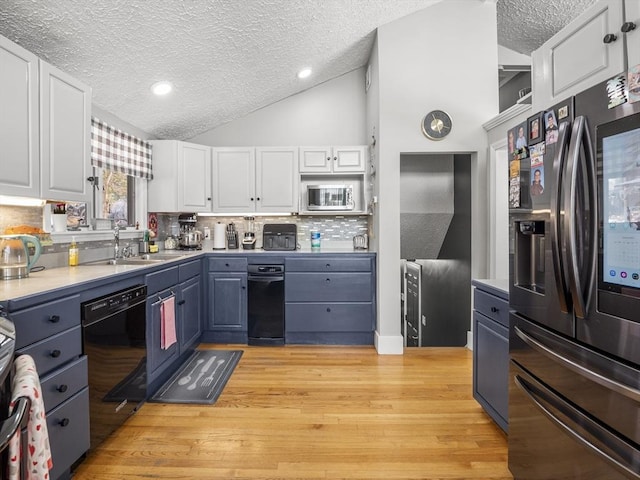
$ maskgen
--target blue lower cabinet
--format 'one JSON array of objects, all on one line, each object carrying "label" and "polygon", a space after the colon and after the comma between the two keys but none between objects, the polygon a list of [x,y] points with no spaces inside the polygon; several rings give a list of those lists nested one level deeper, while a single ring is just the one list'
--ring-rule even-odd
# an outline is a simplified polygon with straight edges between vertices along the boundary
[{"label": "blue lower cabinet", "polygon": [[88,387],[84,389],[57,407],[47,413],[47,424],[53,461],[53,468],[50,472],[50,478],[54,480],[66,475],[70,468],[90,447],[89,404],[89,394]]},{"label": "blue lower cabinet", "polygon": [[247,273],[208,272],[207,308],[208,314],[206,327],[211,333],[213,341],[225,343],[247,343],[248,338],[247,311]]}]

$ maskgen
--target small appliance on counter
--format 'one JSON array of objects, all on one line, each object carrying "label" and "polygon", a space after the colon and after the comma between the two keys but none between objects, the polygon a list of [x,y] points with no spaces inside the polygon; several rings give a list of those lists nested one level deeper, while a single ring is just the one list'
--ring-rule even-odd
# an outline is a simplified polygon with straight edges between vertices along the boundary
[{"label": "small appliance on counter", "polygon": [[238,234],[235,228],[235,224],[233,222],[228,224],[226,233],[227,237],[227,249],[239,249],[238,238]]},{"label": "small appliance on counter", "polygon": [[307,209],[311,211],[349,211],[354,210],[355,206],[354,199],[354,189],[353,185],[307,185]]},{"label": "small appliance on counter", "polygon": [[265,224],[263,230],[263,249],[268,251],[275,250],[296,250],[297,246],[297,228],[295,224]]},{"label": "small appliance on counter", "polygon": [[226,249],[226,233],[227,225],[219,222],[214,225],[213,232],[213,250],[222,249]]},{"label": "small appliance on counter", "polygon": [[[41,244],[37,237],[30,235],[2,235],[0,238],[0,278],[7,279],[17,279],[27,277],[31,269],[40,256],[41,250]],[[29,244],[33,245],[35,249],[33,254],[30,255]]]},{"label": "small appliance on counter", "polygon": [[244,232],[244,236],[242,241],[242,245],[243,249],[255,249],[256,240],[255,229],[255,217],[251,216],[246,216],[248,217],[244,217],[245,227]]},{"label": "small appliance on counter", "polygon": [[202,232],[195,229],[197,218],[196,214],[180,214],[178,220],[180,226],[179,245],[179,249],[184,250],[198,250],[202,249],[202,241],[203,237]]}]

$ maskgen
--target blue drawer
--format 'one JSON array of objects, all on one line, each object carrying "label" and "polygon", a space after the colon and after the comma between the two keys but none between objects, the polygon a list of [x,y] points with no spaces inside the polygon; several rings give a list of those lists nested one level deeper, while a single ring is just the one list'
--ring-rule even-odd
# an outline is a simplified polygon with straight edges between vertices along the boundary
[{"label": "blue drawer", "polygon": [[285,263],[285,271],[290,272],[370,272],[372,269],[372,259],[369,257],[358,258],[350,257],[323,257],[321,258],[286,258]]},{"label": "blue drawer", "polygon": [[220,272],[242,272],[246,273],[247,269],[247,257],[231,257],[227,258],[209,258],[209,271]]},{"label": "blue drawer", "polygon": [[44,402],[46,411],[53,409],[88,385],[88,380],[87,357],[84,355],[70,364],[66,365],[45,377],[41,377],[41,384]]},{"label": "blue drawer", "polygon": [[372,275],[367,273],[299,273],[286,273],[285,280],[285,302],[372,302]]},{"label": "blue drawer", "polygon": [[287,303],[285,307],[285,332],[371,332],[374,328],[374,315],[372,303]]},{"label": "blue drawer", "polygon": [[11,313],[11,318],[15,324],[16,330],[16,348],[19,349],[32,343],[36,342],[80,324],[80,298],[78,294],[73,296],[63,298]]},{"label": "blue drawer", "polygon": [[50,471],[50,478],[55,479],[59,477],[75,463],[90,447],[89,404],[89,393],[87,387],[80,392],[56,408],[47,413],[47,425],[54,468]]},{"label": "blue drawer", "polygon": [[156,293],[162,290],[166,289],[179,283],[179,266],[175,266],[163,270],[146,275],[147,294],[150,295]]},{"label": "blue drawer", "polygon": [[82,340],[81,327],[77,326],[69,330],[53,336],[47,339],[18,350],[17,352],[23,354],[27,354],[33,357],[38,373],[41,377],[68,362],[76,358],[82,354]]},{"label": "blue drawer", "polygon": [[201,264],[200,260],[196,260],[179,265],[179,281],[182,282],[200,274],[201,270]]},{"label": "blue drawer", "polygon": [[509,305],[507,301],[484,291],[480,290],[476,287],[474,290],[474,309],[489,318],[508,328],[509,324]]}]

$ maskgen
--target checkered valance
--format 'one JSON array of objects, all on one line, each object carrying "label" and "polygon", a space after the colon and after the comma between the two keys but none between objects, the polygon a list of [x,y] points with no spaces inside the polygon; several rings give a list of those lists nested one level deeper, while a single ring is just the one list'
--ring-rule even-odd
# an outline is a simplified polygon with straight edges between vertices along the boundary
[{"label": "checkered valance", "polygon": [[91,161],[93,166],[100,168],[106,168],[133,176],[149,179],[153,179],[152,170],[152,148],[149,143],[106,124],[97,118],[92,117],[91,140]]}]

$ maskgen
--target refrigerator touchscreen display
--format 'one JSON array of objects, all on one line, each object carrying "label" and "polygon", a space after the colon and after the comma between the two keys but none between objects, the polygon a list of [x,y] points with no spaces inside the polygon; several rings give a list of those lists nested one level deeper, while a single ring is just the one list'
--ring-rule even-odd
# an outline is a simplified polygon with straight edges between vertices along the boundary
[{"label": "refrigerator touchscreen display", "polygon": [[[602,170],[602,211],[603,215],[602,236],[602,258],[601,281],[622,287],[630,287],[640,289],[640,128],[633,128],[608,135],[606,130],[601,138]],[[637,117],[634,127],[639,125]]]}]

